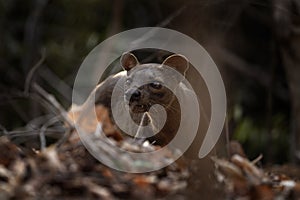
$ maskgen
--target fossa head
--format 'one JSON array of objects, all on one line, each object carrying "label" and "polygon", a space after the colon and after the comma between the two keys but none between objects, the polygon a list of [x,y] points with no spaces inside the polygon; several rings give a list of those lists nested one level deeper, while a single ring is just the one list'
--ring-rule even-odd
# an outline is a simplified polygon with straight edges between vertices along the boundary
[{"label": "fossa head", "polygon": [[[173,91],[178,87],[184,76],[189,66],[189,62],[187,60],[184,56],[178,54],[174,54],[168,57],[164,60],[162,64],[152,63],[145,64],[141,64],[138,60],[133,54],[129,53],[124,53],[120,59],[121,65],[127,72],[124,89],[124,96],[125,100],[129,102],[130,111],[134,113],[143,113],[149,111],[150,107],[155,104],[160,104],[166,108],[171,104],[174,99],[174,95]],[[171,68],[179,73],[172,72]]]}]

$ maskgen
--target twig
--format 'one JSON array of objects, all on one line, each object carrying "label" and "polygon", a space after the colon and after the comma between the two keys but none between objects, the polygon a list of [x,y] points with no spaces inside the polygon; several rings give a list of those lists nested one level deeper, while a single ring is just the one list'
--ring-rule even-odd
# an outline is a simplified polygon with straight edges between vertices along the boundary
[{"label": "twig", "polygon": [[73,133],[74,127],[74,126],[70,127],[69,127],[66,129],[64,134],[62,138],[61,136],[61,139],[58,140],[55,145],[56,145],[57,149],[58,148],[68,140],[71,135],[72,131]]},{"label": "twig", "polygon": [[27,124],[28,127],[34,127],[32,128],[41,127],[44,123],[44,122],[49,120],[49,119],[53,117],[53,114],[48,114],[46,115],[37,117],[29,121]]},{"label": "twig", "polygon": [[59,119],[57,116],[52,118],[44,124],[41,129],[39,134],[40,140],[40,149],[43,150],[46,148],[46,143],[45,132],[49,126],[53,125],[54,124],[59,121]]},{"label": "twig", "polygon": [[263,156],[261,153],[259,156],[252,161],[250,162],[255,165],[257,163],[263,158]]},{"label": "twig", "polygon": [[[1,98],[1,96],[8,100],[20,98],[29,98],[40,103],[41,104],[46,108],[50,110],[55,114],[59,114],[64,113],[63,115],[64,115],[63,119],[69,124],[73,124],[73,123],[69,118],[67,115],[67,113],[64,109],[56,100],[53,96],[49,94],[39,86],[35,83],[34,85],[38,92],[38,94],[30,93],[27,95],[24,94],[24,92],[19,92],[17,91],[9,95],[0,95]],[[2,101],[3,103],[3,99],[0,99],[0,103]],[[49,96],[48,95],[52,97],[50,98],[46,98]]]},{"label": "twig", "polygon": [[[5,127],[0,124],[0,128],[4,134],[4,135],[8,135],[8,132],[5,128]],[[2,133],[1,132],[1,134],[2,134]]]},{"label": "twig", "polygon": [[[41,145],[41,149],[44,149],[46,146],[45,133],[49,126],[56,122],[60,119],[67,125],[69,126],[69,128],[65,133],[63,137],[59,142],[58,146],[63,142],[69,137],[70,133],[73,129],[73,123],[70,118],[69,120],[68,114],[65,110],[58,102],[54,97],[54,96],[48,93],[40,87],[36,82],[32,84],[33,90],[34,88],[37,93],[38,94],[33,93],[29,93],[29,85],[33,72],[32,70],[30,74],[27,78],[27,85],[25,91],[26,92],[16,92],[8,97],[9,96],[5,95],[3,96],[7,99],[22,98],[29,98],[40,103],[41,104],[46,108],[51,111],[58,116],[55,117],[51,119],[42,126],[41,130],[35,129],[32,126],[33,130],[21,131],[3,132],[11,137],[22,136],[27,135],[34,135],[38,132],[39,132]],[[35,70],[39,65],[41,64],[37,64],[34,68]],[[38,63],[41,63],[43,59],[40,59],[42,60]]]},{"label": "twig", "polygon": [[69,102],[73,101],[72,100],[72,88],[62,80],[52,71],[48,68],[44,68],[38,71],[40,72],[38,73],[47,83]]},{"label": "twig", "polygon": [[[9,137],[12,138],[14,137],[25,136],[37,135],[40,130],[38,129],[30,129],[30,130],[14,131],[3,131],[4,134]],[[55,129],[51,128],[52,129],[47,129],[47,133],[55,132],[56,133],[60,131],[59,129]]]},{"label": "twig", "polygon": [[61,140],[59,140],[57,145],[58,147],[68,139],[74,129],[73,121],[69,118],[68,114],[65,110],[59,103],[55,98],[54,96],[48,93],[37,84],[35,82],[33,86],[36,91],[42,96],[57,110],[59,115],[61,116],[63,120],[69,128],[68,129],[65,133]]},{"label": "twig", "polygon": [[[36,94],[32,93],[25,95],[24,92],[23,92],[16,91],[11,94],[7,95],[3,95],[2,97],[3,97],[8,100],[16,99],[21,98],[29,98],[39,103],[53,112],[53,113],[58,114],[57,109],[54,108],[51,103],[50,103],[46,100],[40,96]],[[0,102],[2,102],[5,100],[1,99],[0,98]],[[0,96],[1,97],[1,94]]]},{"label": "twig", "polygon": [[24,42],[26,50],[24,54],[22,62],[23,64],[24,71],[27,71],[28,67],[33,64],[31,63],[34,55],[36,54],[35,49],[37,41],[37,29],[39,21],[43,14],[43,11],[46,6],[48,2],[48,0],[36,0],[35,3],[34,7],[31,12],[27,20],[26,21],[24,32]]},{"label": "twig", "polygon": [[42,49],[41,55],[41,59],[35,64],[29,72],[26,78],[25,82],[24,93],[27,94],[29,93],[30,84],[31,84],[33,76],[36,71],[42,64],[45,60],[46,56],[46,50],[44,49]]},{"label": "twig", "polygon": [[34,89],[43,97],[49,102],[50,102],[53,107],[57,110],[62,117],[63,117],[64,121],[68,123],[68,125],[73,126],[73,124],[72,120],[68,117],[68,113],[66,111],[59,103],[55,98],[54,96],[48,93],[43,89],[36,83],[34,83],[33,86]]}]

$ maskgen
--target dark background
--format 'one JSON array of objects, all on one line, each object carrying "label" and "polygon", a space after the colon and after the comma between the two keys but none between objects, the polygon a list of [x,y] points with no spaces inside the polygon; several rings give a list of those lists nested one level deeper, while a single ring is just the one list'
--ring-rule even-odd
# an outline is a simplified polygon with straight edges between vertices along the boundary
[{"label": "dark background", "polygon": [[36,99],[22,95],[30,72],[34,65],[38,67],[34,72],[30,83],[37,82],[47,91],[53,94],[67,110],[71,103],[72,87],[78,68],[87,54],[98,44],[110,36],[121,31],[139,27],[152,26],[159,26],[173,29],[188,35],[203,45],[213,58],[222,74],[226,88],[228,100],[228,131],[230,139],[236,139],[241,142],[250,158],[256,158],[261,152],[264,156],[264,162],[278,163],[289,162],[299,162],[300,154],[300,2],[296,0],[213,0],[171,0],[162,1],[156,0],[149,1],[143,0],[72,0],[30,0],[26,1],[16,0],[0,0],[0,121],[2,133],[30,125],[36,117],[49,114],[49,110]]}]

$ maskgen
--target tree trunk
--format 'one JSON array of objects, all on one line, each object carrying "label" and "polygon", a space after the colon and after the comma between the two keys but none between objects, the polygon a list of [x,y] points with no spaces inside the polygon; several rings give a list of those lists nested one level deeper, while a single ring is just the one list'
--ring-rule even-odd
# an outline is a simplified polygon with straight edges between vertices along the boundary
[{"label": "tree trunk", "polygon": [[300,162],[300,3],[296,0],[275,0],[274,3],[274,23],[275,30],[277,37],[281,55],[282,64],[285,69],[287,82],[289,88],[291,105],[291,135],[290,139],[291,145],[291,157],[292,161]]}]

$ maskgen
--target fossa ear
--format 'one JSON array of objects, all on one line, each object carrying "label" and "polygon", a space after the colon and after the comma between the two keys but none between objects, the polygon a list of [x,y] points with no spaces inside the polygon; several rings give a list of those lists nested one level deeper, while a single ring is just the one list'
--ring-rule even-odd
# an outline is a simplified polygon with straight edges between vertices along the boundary
[{"label": "fossa ear", "polygon": [[123,53],[120,59],[120,62],[123,69],[127,71],[131,70],[132,68],[140,64],[139,63],[139,62],[135,56],[132,53],[126,52],[124,53]]},{"label": "fossa ear", "polygon": [[162,64],[165,65],[166,65],[177,70],[180,73],[185,76],[186,72],[187,71],[189,67],[189,63],[186,57],[182,55],[178,54],[174,54],[166,58]]}]

